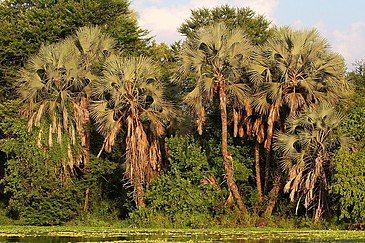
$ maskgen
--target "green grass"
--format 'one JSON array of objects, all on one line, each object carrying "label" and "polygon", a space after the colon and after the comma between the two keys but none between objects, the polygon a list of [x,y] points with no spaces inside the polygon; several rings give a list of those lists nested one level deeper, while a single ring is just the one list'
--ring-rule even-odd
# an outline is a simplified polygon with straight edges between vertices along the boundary
[{"label": "green grass", "polygon": [[127,228],[105,227],[62,226],[47,227],[27,226],[0,226],[0,238],[15,237],[75,237],[79,239],[90,239],[94,238],[111,240],[115,239],[136,240],[169,240],[173,239],[178,240],[233,240],[231,239],[240,240],[248,239],[265,240],[281,239],[296,240],[312,240],[316,239],[332,241],[335,240],[355,240],[359,241],[365,240],[365,231],[324,230],[289,230],[269,228],[243,228],[221,229],[197,229],[199,230],[189,229],[174,230],[170,229],[141,229]]}]

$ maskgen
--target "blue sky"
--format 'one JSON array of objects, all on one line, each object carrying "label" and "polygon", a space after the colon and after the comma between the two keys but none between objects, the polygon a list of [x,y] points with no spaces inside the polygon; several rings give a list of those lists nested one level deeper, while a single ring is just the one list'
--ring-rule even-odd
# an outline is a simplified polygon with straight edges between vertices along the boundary
[{"label": "blue sky", "polygon": [[333,49],[344,56],[350,70],[353,62],[365,58],[365,0],[132,0],[132,7],[138,12],[140,25],[150,31],[157,41],[171,43],[182,38],[177,31],[178,26],[186,19],[189,18],[190,10],[194,8],[205,7],[212,7],[224,4],[240,7],[250,7],[259,13],[264,15],[271,21],[273,25],[289,25],[299,29],[315,27],[327,38]]}]

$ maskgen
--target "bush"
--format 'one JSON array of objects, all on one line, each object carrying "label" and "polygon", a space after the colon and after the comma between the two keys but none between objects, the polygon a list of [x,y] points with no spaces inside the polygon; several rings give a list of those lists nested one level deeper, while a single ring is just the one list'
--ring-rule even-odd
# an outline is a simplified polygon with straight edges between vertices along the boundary
[{"label": "bush", "polygon": [[[3,181],[5,187],[5,191],[10,197],[7,208],[10,216],[31,225],[58,225],[67,222],[80,216],[79,220],[85,220],[89,223],[94,224],[93,219],[97,218],[98,220],[111,221],[119,219],[124,203],[129,200],[126,194],[125,190],[121,190],[122,186],[116,187],[118,183],[112,183],[115,177],[115,173],[118,173],[116,164],[108,161],[92,157],[90,164],[90,170],[85,178],[69,178],[65,181],[60,179],[58,172],[60,165],[41,150],[30,143],[25,143],[24,150],[20,150],[21,154],[13,155],[14,158],[7,161],[7,166],[6,175]],[[83,193],[87,187],[90,189],[89,208],[89,213],[82,213],[83,199]],[[34,155],[29,157],[28,152]]]},{"label": "bush", "polygon": [[90,164],[89,171],[83,179],[82,182],[84,187],[90,189],[89,204],[89,211],[85,213],[78,218],[79,221],[84,221],[95,226],[97,220],[102,221],[108,221],[115,222],[121,218],[125,218],[128,214],[128,212],[132,210],[134,206],[131,190],[133,188],[125,188],[125,180],[123,180],[123,175],[124,171],[118,162],[110,161],[106,159],[96,158],[92,154]]},{"label": "bush", "polygon": [[335,157],[335,174],[331,186],[331,193],[334,198],[337,199],[339,204],[337,209],[340,213],[339,219],[354,223],[365,222],[365,148],[353,154],[343,150],[338,151]]},{"label": "bush", "polygon": [[205,185],[201,184],[201,180],[210,174],[212,170],[209,166],[207,157],[198,144],[194,139],[187,137],[176,137],[167,139],[169,159],[169,166],[170,170],[165,174],[156,179],[146,192],[146,200],[147,208],[141,208],[135,211],[130,214],[130,222],[135,225],[141,226],[160,227],[189,227],[194,228],[205,227],[213,224],[215,215],[219,210],[221,203],[225,201],[221,192],[209,184]]},{"label": "bush", "polygon": [[6,174],[2,181],[5,187],[5,191],[10,197],[8,208],[9,214],[12,217],[23,221],[28,224],[37,225],[53,225],[63,223],[76,216],[81,204],[82,196],[82,192],[78,183],[72,181],[62,182],[59,177],[59,165],[51,158],[49,154],[36,147],[31,137],[25,140],[21,137],[17,140],[13,140],[6,144],[7,150],[11,155],[12,159],[7,161]]},{"label": "bush", "polygon": [[356,106],[351,109],[344,120],[344,121],[341,127],[342,132],[353,139],[355,141],[356,141],[357,146],[364,146],[365,128],[365,108],[361,106]]},{"label": "bush", "polygon": [[205,153],[199,145],[193,138],[181,136],[175,136],[177,137],[172,137],[166,140],[168,148],[168,154],[169,170],[168,174],[177,177],[187,178],[194,183],[198,183],[208,174],[214,172],[208,162],[208,159]]}]

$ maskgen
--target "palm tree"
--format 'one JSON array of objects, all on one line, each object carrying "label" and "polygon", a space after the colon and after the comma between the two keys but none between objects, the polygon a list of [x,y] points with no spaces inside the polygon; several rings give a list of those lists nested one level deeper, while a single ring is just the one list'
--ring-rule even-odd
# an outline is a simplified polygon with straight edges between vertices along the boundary
[{"label": "palm tree", "polygon": [[[48,133],[48,147],[52,147],[53,143],[53,135],[57,133],[57,142],[66,144],[68,147],[67,159],[64,160],[63,169],[66,177],[73,173],[73,167],[82,165],[84,174],[87,173],[90,156],[90,133],[89,129],[90,123],[89,107],[90,97],[90,85],[96,78],[99,62],[102,62],[113,50],[114,40],[108,36],[102,33],[100,28],[96,27],[84,27],[79,29],[74,37],[70,37],[56,44],[42,46],[39,52],[31,58],[27,66],[20,71],[19,84],[19,93],[24,105],[24,109],[28,119],[28,125],[29,131],[35,126],[40,127],[38,144],[41,145],[42,134]],[[88,189],[85,193],[84,209],[86,210],[88,206]],[[41,125],[42,121],[48,123],[49,128],[45,132]],[[67,134],[66,142],[62,134]],[[74,147],[80,147],[76,152]]]},{"label": "palm tree", "polygon": [[[78,50],[77,54],[79,67],[83,75],[79,78],[82,82],[80,86],[78,86],[79,90],[74,90],[76,101],[78,106],[74,106],[75,115],[77,118],[77,130],[81,141],[83,160],[83,170],[84,174],[88,173],[88,167],[90,159],[90,112],[89,114],[90,107],[91,85],[97,79],[100,74],[100,66],[106,59],[109,56],[114,52],[113,48],[116,43],[114,39],[102,32],[102,29],[98,27],[83,27],[78,30],[74,39],[74,43]],[[85,192],[84,201],[84,211],[88,211],[89,191],[88,187]]]},{"label": "palm tree", "polygon": [[341,122],[343,117],[328,105],[322,105],[317,108],[310,108],[303,114],[292,117],[287,122],[287,132],[277,132],[274,147],[282,155],[282,166],[289,173],[289,177],[284,189],[285,192],[290,192],[290,197],[291,201],[297,200],[298,205],[303,202],[306,209],[313,205],[315,207],[314,220],[318,221],[321,217],[324,211],[328,187],[328,182],[331,171],[331,158],[334,152],[339,146],[344,138],[340,136],[337,131]]},{"label": "palm tree", "polygon": [[[34,126],[39,127],[38,139],[37,143],[39,147],[47,146],[52,148],[54,141],[54,137],[56,134],[56,141],[60,144],[66,144],[68,149],[67,158],[62,160],[63,172],[63,177],[65,178],[72,174],[74,165],[82,164],[79,154],[75,154],[72,147],[77,145],[76,138],[77,131],[75,118],[73,112],[73,107],[75,103],[68,89],[74,78],[79,76],[77,59],[73,58],[76,51],[75,46],[68,40],[61,43],[46,46],[42,46],[39,52],[30,59],[26,67],[20,71],[19,86],[19,91],[20,97],[24,105],[23,108],[25,113],[28,118],[28,129],[30,133]],[[41,143],[45,134],[48,139],[47,144]],[[65,138],[62,136],[65,132],[69,135]],[[43,126],[46,121],[47,128]]]},{"label": "palm tree", "polygon": [[[251,80],[256,88],[254,100],[253,104],[256,112],[265,123],[265,139],[264,146],[267,156],[265,168],[264,191],[267,190],[269,180],[271,147],[272,140],[275,127],[280,127],[281,131],[285,131],[285,121],[289,116],[297,114],[306,108],[325,101],[332,104],[347,96],[349,92],[349,88],[346,82],[344,74],[345,66],[342,57],[337,54],[332,52],[329,45],[326,40],[319,36],[318,32],[314,30],[297,31],[289,28],[279,28],[274,35],[261,50],[259,55],[255,59],[251,66]],[[278,177],[282,173],[276,173]]]},{"label": "palm tree", "polygon": [[214,96],[218,94],[220,107],[221,121],[221,146],[227,182],[230,192],[233,196],[242,212],[247,213],[246,207],[242,200],[236,183],[234,177],[234,172],[232,162],[232,158],[228,150],[227,111],[227,103],[231,103],[237,108],[245,109],[245,101],[249,99],[248,90],[248,86],[241,81],[243,68],[246,66],[253,52],[253,47],[249,41],[245,38],[245,34],[239,30],[229,30],[224,24],[220,23],[199,30],[195,37],[189,38],[184,44],[179,58],[180,66],[179,74],[183,77],[192,77],[195,82],[195,87],[185,98],[185,102],[193,107],[197,116],[197,125],[199,134],[202,134],[202,130],[205,119],[205,107],[204,103],[211,102]]},{"label": "palm tree", "polygon": [[115,144],[116,136],[125,130],[126,159],[125,161],[126,169],[126,175],[133,185],[135,199],[137,206],[141,207],[145,206],[144,195],[144,185],[148,185],[152,178],[160,172],[161,162],[161,152],[159,140],[164,133],[165,124],[170,118],[172,114],[172,107],[164,98],[164,88],[162,84],[159,80],[161,76],[159,68],[151,59],[144,57],[129,57],[113,56],[106,62],[102,76],[103,77],[93,84],[93,97],[96,99],[92,105],[92,116],[96,122],[98,131],[105,136],[103,147],[109,153],[113,145]]}]

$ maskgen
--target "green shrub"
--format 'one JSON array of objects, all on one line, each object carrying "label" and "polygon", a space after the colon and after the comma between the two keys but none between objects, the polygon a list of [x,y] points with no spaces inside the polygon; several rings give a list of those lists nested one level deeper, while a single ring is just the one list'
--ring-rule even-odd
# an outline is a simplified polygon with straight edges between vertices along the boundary
[{"label": "green shrub", "polygon": [[365,144],[364,138],[365,136],[365,108],[361,106],[356,106],[351,109],[344,120],[341,129],[343,133],[350,137],[355,141],[356,141],[358,147],[360,146],[364,146]]},{"label": "green shrub", "polygon": [[[255,179],[253,165],[254,167],[254,161],[252,148],[248,146],[242,145],[238,145],[234,146],[231,140],[228,149],[231,154],[233,159],[234,175],[239,188],[244,192],[243,195],[245,201],[249,207],[257,203],[258,195],[255,186]],[[216,140],[210,139],[205,145],[209,165],[211,170],[218,179],[220,183],[224,182],[226,180],[223,176],[225,173],[223,166],[223,160],[221,150],[221,146]]]},{"label": "green shrub", "polygon": [[168,174],[176,177],[180,177],[188,179],[194,183],[199,183],[202,178],[208,174],[214,172],[208,163],[208,159],[205,153],[199,145],[194,139],[190,137],[181,136],[177,136],[166,139],[167,144],[168,148],[168,154],[169,170]]},{"label": "green shrub", "polygon": [[335,157],[335,174],[331,186],[331,194],[338,203],[339,219],[349,221],[353,223],[365,222],[365,150],[364,148],[354,154],[343,150],[338,151]]},{"label": "green shrub", "polygon": [[169,158],[169,171],[155,180],[146,192],[146,200],[147,208],[142,208],[135,211],[130,214],[130,222],[135,225],[139,226],[162,227],[189,227],[194,228],[205,227],[213,223],[215,214],[217,214],[224,199],[221,192],[209,184],[205,185],[201,184],[201,180],[212,173],[208,160],[204,152],[194,139],[187,137],[175,137],[167,139]]},{"label": "green shrub", "polygon": [[146,193],[146,198],[147,208],[139,209],[129,215],[132,223],[139,226],[182,227],[188,227],[197,228],[206,226],[212,223],[214,213],[218,210],[220,202],[224,200],[218,192],[213,189],[211,185],[203,186],[193,185],[190,180],[179,177],[164,175],[155,180],[153,184]]},{"label": "green shrub", "polygon": [[58,170],[59,168],[49,156],[30,142],[23,142],[23,149],[18,148],[14,158],[7,161],[6,177],[2,180],[5,187],[5,191],[10,197],[8,208],[10,214],[13,218],[17,218],[28,224],[37,225],[51,225],[60,224],[67,221],[76,216],[81,204],[82,196],[82,191],[78,183],[71,181],[64,183],[58,178]]}]

